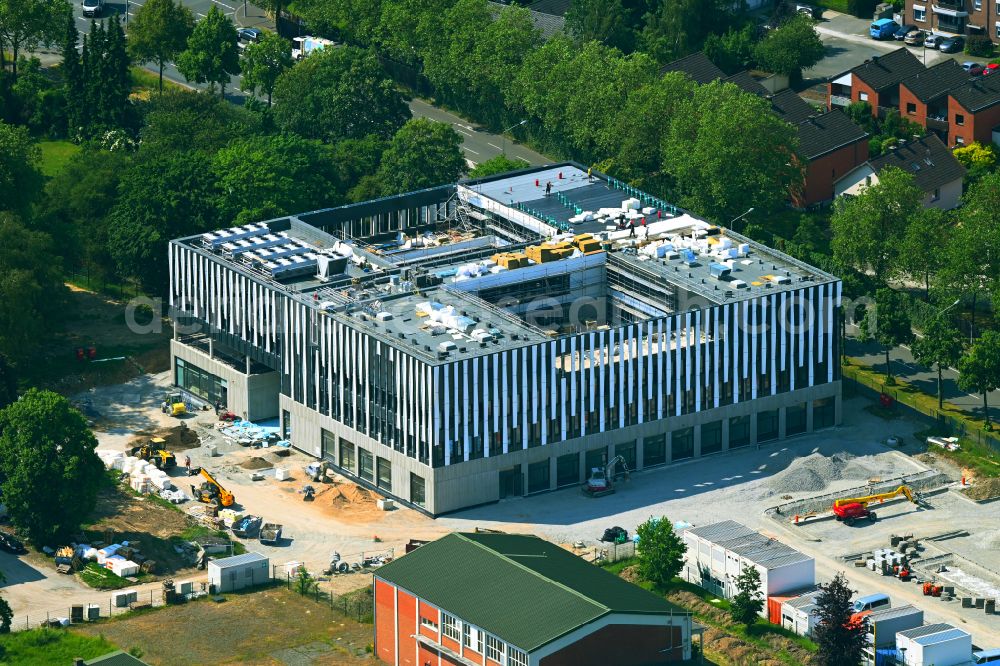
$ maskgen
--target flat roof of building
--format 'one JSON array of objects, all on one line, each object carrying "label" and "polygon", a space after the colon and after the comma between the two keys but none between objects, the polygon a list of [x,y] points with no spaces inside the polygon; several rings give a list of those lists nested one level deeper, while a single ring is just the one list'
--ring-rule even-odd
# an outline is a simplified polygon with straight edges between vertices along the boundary
[{"label": "flat roof of building", "polygon": [[811,558],[779,541],[765,536],[735,521],[728,520],[706,526],[685,530],[690,533],[737,554],[746,559],[766,569],[774,569],[805,561],[811,561]]},{"label": "flat roof of building", "polygon": [[375,572],[376,577],[398,586],[464,621],[471,623],[526,652],[530,652],[606,615],[616,613],[689,616],[687,612],[671,604],[661,597],[629,583],[558,546],[535,536],[487,533],[452,533],[417,549],[385,565]]},{"label": "flat roof of building", "polygon": [[952,625],[944,623],[936,623],[898,632],[896,636],[902,636],[925,646],[962,638],[971,638],[970,634]]}]

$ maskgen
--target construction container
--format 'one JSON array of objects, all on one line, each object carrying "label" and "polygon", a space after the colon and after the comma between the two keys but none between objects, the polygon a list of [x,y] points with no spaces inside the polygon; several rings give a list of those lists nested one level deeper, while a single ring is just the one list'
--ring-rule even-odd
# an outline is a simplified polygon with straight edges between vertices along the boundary
[{"label": "construction container", "polygon": [[175,583],[175,592],[180,595],[187,595],[192,594],[193,590],[193,581],[180,581]]},{"label": "construction container", "polygon": [[100,619],[101,615],[101,606],[97,604],[88,604],[86,608],[86,617],[88,621],[95,621]]},{"label": "construction container", "polygon": [[208,566],[208,577],[209,583],[217,593],[229,592],[266,583],[270,581],[270,567],[268,558],[258,553],[246,553],[241,555],[209,561]]},{"label": "construction container", "polygon": [[120,608],[127,608],[129,604],[137,601],[138,593],[136,590],[125,590],[123,591],[118,591],[113,593],[112,596],[113,606]]},{"label": "construction container", "polygon": [[71,606],[71,611],[70,615],[71,623],[82,623],[84,620],[84,606],[81,604],[76,604]]},{"label": "construction container", "polygon": [[896,634],[901,631],[912,629],[922,626],[924,622],[924,615],[922,610],[912,605],[907,605],[898,607],[876,610],[867,616],[866,620],[869,639],[876,649],[889,648],[895,646]]},{"label": "construction container", "polygon": [[901,653],[905,650],[905,659],[907,666],[964,666],[969,663],[972,650],[972,642],[970,634],[949,624],[938,623],[901,631],[896,634],[896,650]]},{"label": "construction container", "polygon": [[782,609],[784,604],[789,601],[798,597],[798,594],[792,593],[793,594],[774,595],[767,597],[767,615],[769,623],[782,626]]}]

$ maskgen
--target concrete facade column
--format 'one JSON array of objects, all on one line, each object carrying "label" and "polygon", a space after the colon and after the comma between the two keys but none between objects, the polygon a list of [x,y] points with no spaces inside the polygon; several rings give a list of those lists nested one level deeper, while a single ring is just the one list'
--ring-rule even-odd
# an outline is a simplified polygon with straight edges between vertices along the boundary
[{"label": "concrete facade column", "polygon": [[701,457],[702,439],[702,425],[696,425],[693,430],[693,457],[697,458]]},{"label": "concrete facade column", "polygon": [[730,424],[730,420],[729,417],[723,417],[721,421],[722,452],[729,451]]},{"label": "concrete facade column", "polygon": [[553,455],[549,459],[550,482],[549,487],[550,490],[553,490],[557,488],[557,457]]},{"label": "concrete facade column", "polygon": [[671,464],[675,461],[673,460],[672,447],[672,431],[665,432],[665,455],[667,464]]},{"label": "concrete facade column", "polygon": [[758,445],[758,415],[755,411],[754,413],[750,415],[750,445]]},{"label": "concrete facade column", "polygon": [[246,373],[249,377],[250,374],[251,366],[251,360],[249,356],[245,356],[245,367]]},{"label": "concrete facade column", "polygon": [[778,434],[778,439],[782,440],[786,438],[786,429],[787,407],[783,406],[778,408],[778,417],[779,421],[778,426],[779,427]]},{"label": "concrete facade column", "polygon": [[809,400],[806,404],[806,432],[813,432],[814,428],[814,421],[813,400]]},{"label": "concrete facade column", "polygon": [[644,466],[643,462],[644,452],[644,438],[639,437],[635,440],[636,462],[636,470],[642,470]]}]

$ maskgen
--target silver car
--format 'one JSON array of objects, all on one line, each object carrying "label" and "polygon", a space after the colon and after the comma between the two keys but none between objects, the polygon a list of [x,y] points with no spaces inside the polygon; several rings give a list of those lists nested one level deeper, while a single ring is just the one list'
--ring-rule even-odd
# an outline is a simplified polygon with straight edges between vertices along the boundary
[{"label": "silver car", "polygon": [[941,41],[945,39],[943,36],[931,33],[926,36],[923,43],[924,47],[930,49],[937,49],[939,46]]}]

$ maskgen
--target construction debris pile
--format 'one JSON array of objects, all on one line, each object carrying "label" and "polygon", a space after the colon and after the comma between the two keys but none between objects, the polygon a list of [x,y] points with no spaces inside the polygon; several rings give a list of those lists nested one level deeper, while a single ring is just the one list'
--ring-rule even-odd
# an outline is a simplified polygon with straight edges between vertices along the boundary
[{"label": "construction debris pile", "polygon": [[152,464],[137,457],[128,455],[121,451],[98,449],[96,452],[107,469],[121,472],[123,480],[127,479],[129,486],[135,491],[141,494],[155,494],[175,504],[187,501],[191,498],[184,492],[175,487],[167,473]]},{"label": "construction debris pile", "polygon": [[229,442],[243,446],[257,448],[266,448],[273,446],[290,447],[290,442],[281,440],[276,433],[247,420],[236,419],[231,422],[220,421],[215,426]]},{"label": "construction debris pile", "polygon": [[868,479],[879,473],[879,471],[857,461],[849,453],[837,453],[828,457],[817,452],[808,456],[797,459],[786,469],[772,477],[768,485],[778,493],[810,492],[824,490],[830,482],[846,479]]}]

